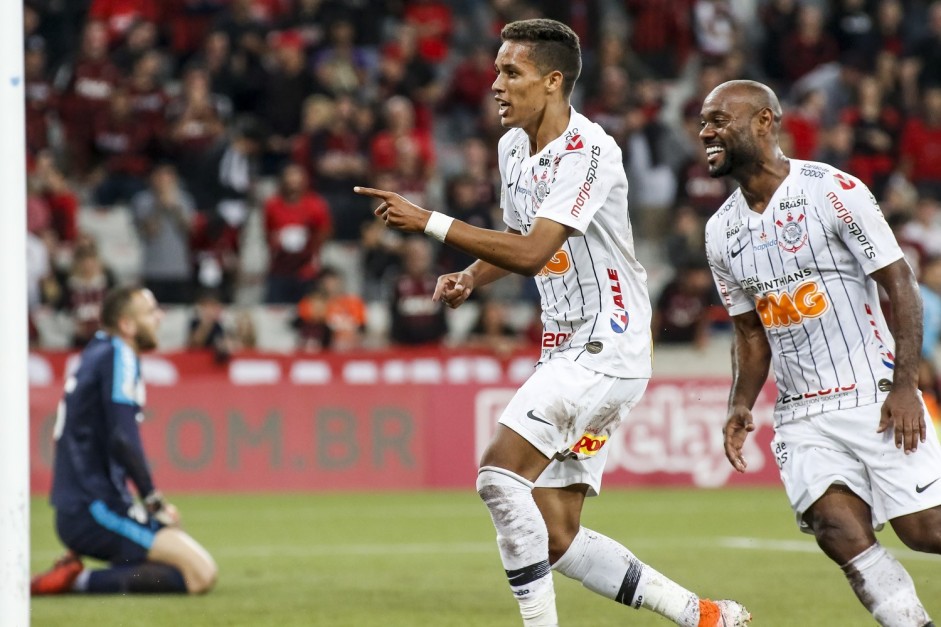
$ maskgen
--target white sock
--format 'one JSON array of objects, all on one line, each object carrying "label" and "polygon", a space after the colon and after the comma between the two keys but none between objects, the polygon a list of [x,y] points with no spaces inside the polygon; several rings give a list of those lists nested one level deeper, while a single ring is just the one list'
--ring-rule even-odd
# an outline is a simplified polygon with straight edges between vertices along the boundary
[{"label": "white sock", "polygon": [[88,568],[86,568],[80,572],[78,576],[73,583],[72,588],[73,592],[84,592],[87,590],[89,577],[92,571]]},{"label": "white sock", "polygon": [[564,575],[581,582],[587,588],[603,596],[635,608],[647,608],[685,627],[697,627],[699,620],[699,597],[674,582],[639,560],[625,547],[603,535],[582,527],[566,552],[552,567]]},{"label": "white sock", "polygon": [[913,580],[901,564],[877,542],[842,566],[852,589],[863,604],[882,627],[922,627],[930,622],[930,618],[917,596]]},{"label": "white sock", "polygon": [[517,474],[500,468],[485,466],[480,469],[477,481],[477,492],[489,509],[497,534],[497,540],[500,554],[512,591],[518,602],[525,627],[558,626],[551,569],[549,565],[548,532],[544,521],[532,496],[533,484]]}]

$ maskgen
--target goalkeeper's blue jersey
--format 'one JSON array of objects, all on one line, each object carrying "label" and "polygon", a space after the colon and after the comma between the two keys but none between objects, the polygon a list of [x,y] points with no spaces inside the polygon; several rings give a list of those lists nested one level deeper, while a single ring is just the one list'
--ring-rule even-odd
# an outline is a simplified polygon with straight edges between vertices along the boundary
[{"label": "goalkeeper's blue jersey", "polygon": [[98,332],[81,354],[80,363],[74,374],[67,378],[64,397],[60,404],[54,432],[55,448],[51,502],[56,509],[71,510],[85,507],[99,499],[115,510],[126,509],[133,501],[128,485],[128,479],[134,483],[139,494],[144,496],[154,489],[141,442],[138,423],[144,402],[144,388],[140,373],[140,361],[134,351],[121,338]]}]

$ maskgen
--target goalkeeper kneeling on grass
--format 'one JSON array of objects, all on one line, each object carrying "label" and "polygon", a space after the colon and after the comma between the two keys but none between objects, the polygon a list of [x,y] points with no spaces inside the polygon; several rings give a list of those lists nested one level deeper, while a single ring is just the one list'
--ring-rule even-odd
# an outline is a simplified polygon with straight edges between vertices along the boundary
[{"label": "goalkeeper kneeling on grass", "polygon": [[[81,355],[79,368],[67,380],[54,431],[55,449],[51,502],[55,510],[55,527],[60,540],[69,550],[50,570],[33,578],[31,588],[33,596],[73,592],[102,593],[202,593],[212,589],[217,577],[217,566],[206,550],[181,529],[179,512],[155,489],[142,446],[138,424],[143,411],[144,389],[140,373],[140,355],[157,347],[157,331],[162,315],[151,291],[138,287],[122,287],[112,290],[104,300],[101,316],[103,330],[98,332]],[[85,569],[80,559],[85,556],[110,563],[110,567],[97,570]],[[127,485],[132,482],[140,499],[134,500]]]}]

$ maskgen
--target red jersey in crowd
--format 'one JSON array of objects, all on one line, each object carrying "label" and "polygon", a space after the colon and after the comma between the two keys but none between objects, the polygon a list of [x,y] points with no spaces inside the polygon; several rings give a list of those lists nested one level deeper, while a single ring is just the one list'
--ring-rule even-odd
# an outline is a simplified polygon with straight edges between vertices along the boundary
[{"label": "red jersey in crowd", "polygon": [[325,200],[314,192],[303,193],[295,202],[290,202],[280,195],[272,196],[265,205],[265,225],[270,254],[269,274],[281,276],[295,276],[299,278],[314,278],[319,270],[319,249],[332,230],[332,222],[328,206]]}]

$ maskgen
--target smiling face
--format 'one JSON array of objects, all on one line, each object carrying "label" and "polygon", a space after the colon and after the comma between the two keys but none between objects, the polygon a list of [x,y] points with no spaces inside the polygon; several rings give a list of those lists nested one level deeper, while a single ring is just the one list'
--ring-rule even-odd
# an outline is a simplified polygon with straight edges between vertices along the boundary
[{"label": "smiling face", "polygon": [[734,177],[745,168],[758,163],[761,159],[761,151],[752,128],[752,122],[759,111],[736,88],[724,88],[720,86],[707,96],[701,109],[701,128],[699,136],[705,148],[710,176],[714,178],[730,175]]},{"label": "smiling face", "polygon": [[494,65],[497,75],[492,87],[499,107],[499,117],[503,127],[530,129],[537,127],[546,107],[548,100],[547,88],[552,72],[544,75],[531,58],[530,52],[531,46],[523,42],[505,41],[499,50]]}]

